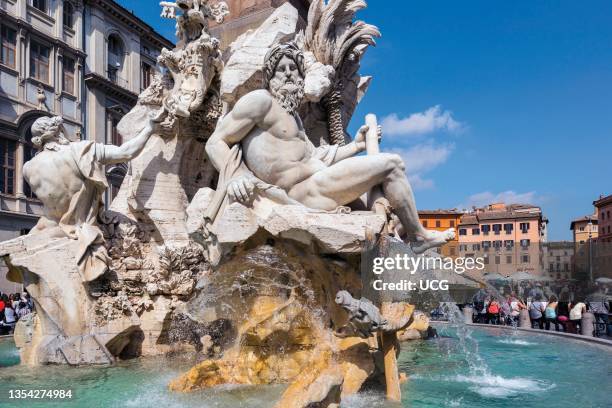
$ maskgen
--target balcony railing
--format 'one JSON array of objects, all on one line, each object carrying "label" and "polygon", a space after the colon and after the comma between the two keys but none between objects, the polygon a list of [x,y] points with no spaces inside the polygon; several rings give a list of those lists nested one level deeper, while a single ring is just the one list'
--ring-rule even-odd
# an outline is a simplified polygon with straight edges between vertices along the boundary
[{"label": "balcony railing", "polygon": [[129,84],[128,80],[120,76],[118,71],[117,69],[109,68],[107,71],[107,78],[112,82],[124,88],[129,88]]}]

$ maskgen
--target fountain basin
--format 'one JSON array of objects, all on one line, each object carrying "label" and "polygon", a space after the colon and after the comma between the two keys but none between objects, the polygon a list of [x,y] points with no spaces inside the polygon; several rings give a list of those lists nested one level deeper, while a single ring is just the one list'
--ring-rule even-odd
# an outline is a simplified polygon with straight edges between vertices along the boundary
[{"label": "fountain basin", "polygon": [[[462,340],[452,326],[438,325],[440,339],[403,342],[399,362],[400,370],[408,374],[409,380],[402,385],[402,407],[438,407],[442,406],[465,407],[536,407],[547,406],[552,400],[557,407],[588,407],[606,406],[609,402],[608,370],[612,365],[612,347],[530,332],[514,332],[492,327],[468,327],[467,336]],[[31,367],[18,365],[18,354],[11,339],[1,339],[0,344],[0,395],[7,396],[9,389],[73,389],[73,398],[61,406],[88,407],[122,406],[129,407],[157,406],[176,407],[231,407],[260,408],[272,406],[280,397],[287,386],[224,386],[186,394],[170,392],[167,385],[171,380],[194,364],[194,358],[149,357],[124,361],[108,367],[85,367],[51,366]],[[341,407],[354,408],[397,407],[386,402],[382,394],[371,390],[345,399]],[[29,400],[27,407],[46,407],[50,402]]]}]

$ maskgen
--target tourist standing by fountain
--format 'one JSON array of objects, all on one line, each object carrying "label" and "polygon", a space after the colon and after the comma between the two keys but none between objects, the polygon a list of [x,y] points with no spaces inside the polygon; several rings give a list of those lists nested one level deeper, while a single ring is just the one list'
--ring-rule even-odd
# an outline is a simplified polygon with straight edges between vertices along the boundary
[{"label": "tourist standing by fountain", "polygon": [[511,325],[512,323],[512,316],[511,299],[510,294],[506,294],[504,300],[501,305],[501,316],[502,324],[507,325]]},{"label": "tourist standing by fountain", "polygon": [[5,307],[5,312],[3,324],[4,326],[8,326],[9,330],[9,332],[12,331],[15,326],[17,319],[16,313],[11,304],[7,304]]},{"label": "tourist standing by fountain", "polygon": [[496,298],[491,298],[487,311],[488,311],[487,317],[490,324],[495,324],[495,325],[499,324],[499,319],[500,307],[499,303]]},{"label": "tourist standing by fountain", "polygon": [[569,290],[566,286],[565,290],[562,289],[559,297],[559,301],[557,307],[557,319],[559,323],[563,328],[564,333],[569,331],[571,324],[568,324],[569,320],[570,304],[569,294]]},{"label": "tourist standing by fountain", "polygon": [[542,301],[542,295],[538,292],[535,297],[534,301],[532,301],[529,307],[529,313],[533,329],[534,324],[538,325],[539,329],[543,329],[544,327],[543,313],[545,309],[545,306]]},{"label": "tourist standing by fountain", "polygon": [[6,304],[4,300],[5,295],[0,293],[0,320],[1,322],[4,318],[4,310],[6,306]]},{"label": "tourist standing by fountain", "polygon": [[582,328],[581,325],[582,314],[587,312],[586,307],[584,302],[579,302],[572,306],[570,311],[569,316],[572,326],[576,328],[576,332],[579,333]]},{"label": "tourist standing by fountain", "polygon": [[545,310],[545,329],[550,330],[551,323],[553,323],[556,331],[559,331],[559,325],[557,319],[557,312],[558,302],[556,296],[553,295],[549,297],[549,302]]}]

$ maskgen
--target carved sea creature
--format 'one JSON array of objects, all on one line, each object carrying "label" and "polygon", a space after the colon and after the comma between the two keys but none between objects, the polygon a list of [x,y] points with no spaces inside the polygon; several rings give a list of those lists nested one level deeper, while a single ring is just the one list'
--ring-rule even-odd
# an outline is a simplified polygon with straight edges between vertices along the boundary
[{"label": "carved sea creature", "polygon": [[387,320],[383,318],[378,307],[374,305],[371,301],[365,298],[357,299],[353,298],[348,291],[343,290],[337,293],[335,299],[336,303],[348,312],[349,323],[335,333],[340,337],[348,337],[352,335],[356,335],[363,338],[367,338],[377,331],[382,330],[387,324]]}]

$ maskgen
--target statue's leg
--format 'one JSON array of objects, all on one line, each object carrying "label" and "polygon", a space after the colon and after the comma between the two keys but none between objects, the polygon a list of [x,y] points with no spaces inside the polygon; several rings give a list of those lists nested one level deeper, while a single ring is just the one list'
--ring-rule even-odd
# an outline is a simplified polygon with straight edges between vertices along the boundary
[{"label": "statue's leg", "polygon": [[357,156],[343,160],[316,173],[308,179],[300,183],[290,190],[289,195],[298,201],[309,207],[327,210],[331,210],[351,202],[378,185],[382,185],[385,195],[407,232],[409,241],[423,241],[419,248],[423,252],[427,248],[440,245],[454,237],[454,232],[447,231],[441,232],[426,230],[420,223],[413,193],[405,174],[405,168],[401,157],[395,154],[382,153],[377,155],[363,156]]}]

